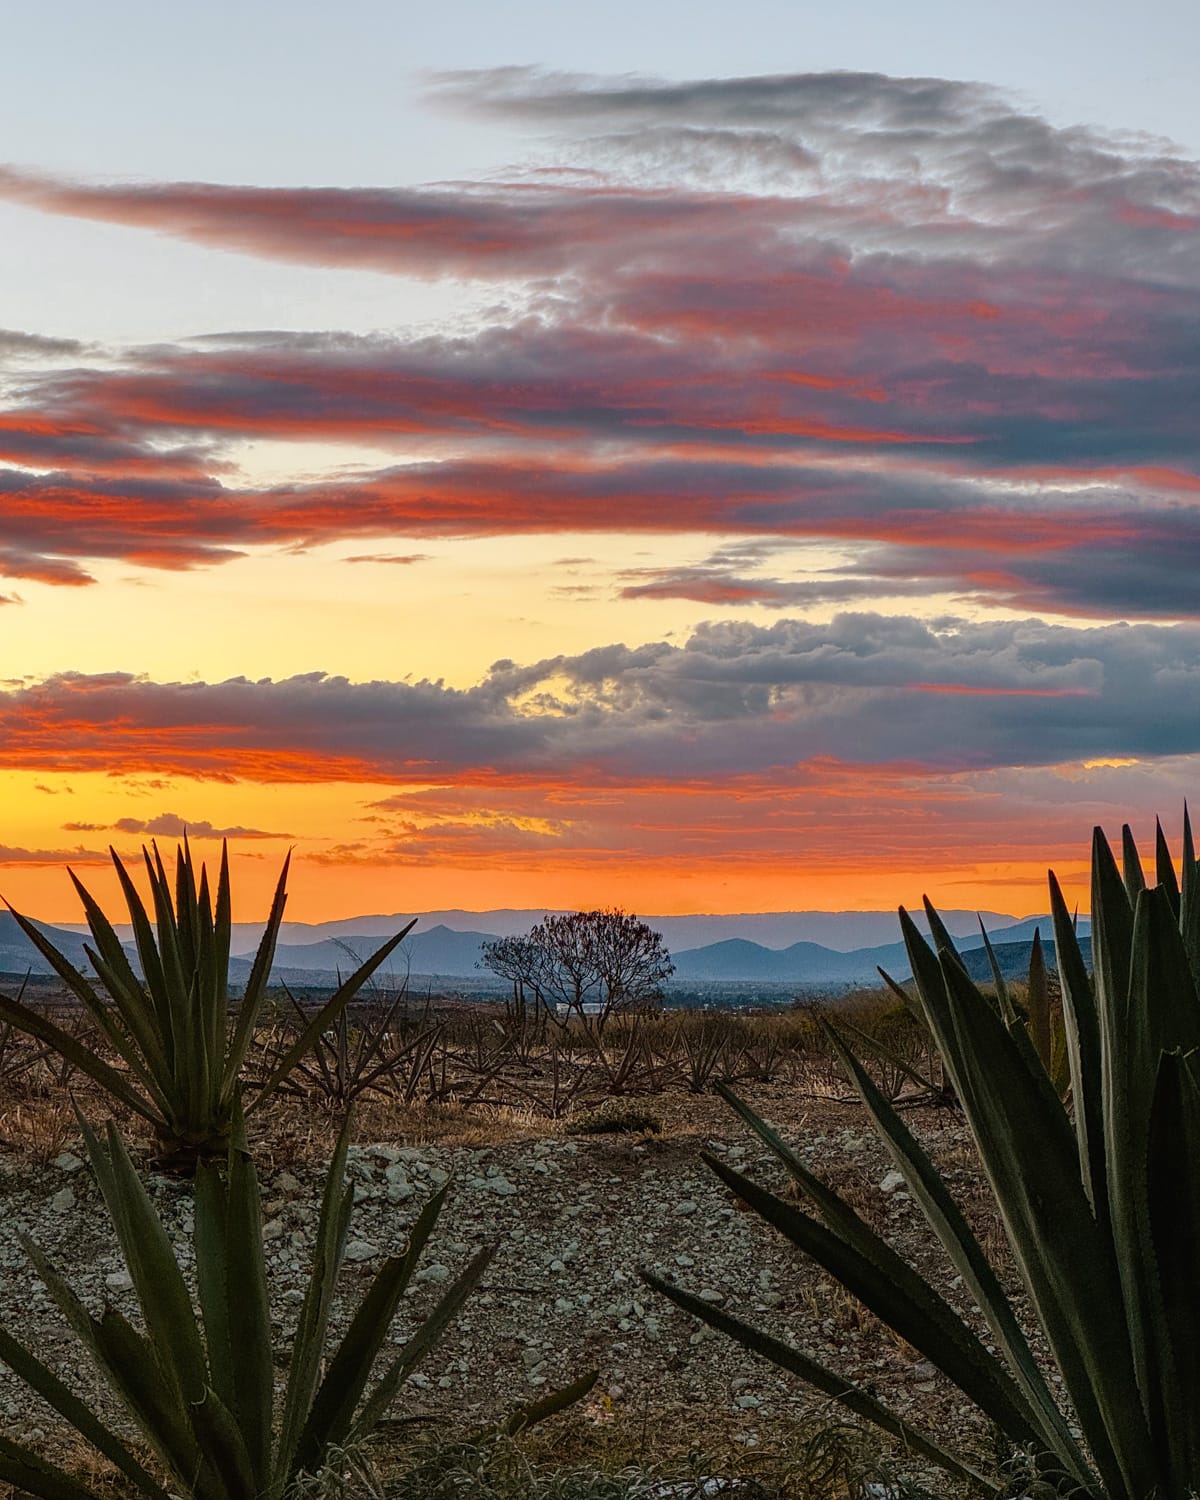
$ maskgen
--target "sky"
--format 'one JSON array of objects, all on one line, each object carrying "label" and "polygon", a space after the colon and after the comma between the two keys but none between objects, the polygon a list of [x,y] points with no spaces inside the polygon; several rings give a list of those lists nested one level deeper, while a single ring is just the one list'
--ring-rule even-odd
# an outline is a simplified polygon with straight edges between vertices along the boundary
[{"label": "sky", "polygon": [[208,860],[229,839],[239,919],[260,915],[286,851],[294,850],[289,917],[314,921],[366,912],[614,905],[655,913],[886,907],[928,894],[945,906],[1041,911],[1047,864],[1083,902],[1091,826],[1176,829],[1200,759],[1200,113],[1187,62],[1200,42],[1200,13],[1184,4],[1033,5],[702,3],[511,4],[117,3],[10,8],[0,142],[0,897],[50,921],[77,918],[67,864],[107,901],[116,893],[107,855],[189,835]]}]

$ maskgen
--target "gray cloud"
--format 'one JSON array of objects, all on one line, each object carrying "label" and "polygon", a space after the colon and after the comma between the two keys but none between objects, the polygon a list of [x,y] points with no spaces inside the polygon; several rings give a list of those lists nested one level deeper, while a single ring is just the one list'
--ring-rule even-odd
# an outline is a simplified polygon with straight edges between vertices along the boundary
[{"label": "gray cloud", "polygon": [[114,831],[132,834],[142,834],[172,838],[217,839],[290,839],[296,836],[286,832],[272,832],[240,826],[217,827],[205,820],[188,820],[175,813],[166,812],[148,820],[125,817],[117,820],[111,827]]},{"label": "gray cloud", "polygon": [[315,673],[275,682],[154,683],[123,676],[66,676],[0,694],[0,761],[71,771],[118,757],[132,770],[309,779],[578,776],[601,781],[764,774],[823,758],[870,766],[893,762],[946,770],[1047,765],[1106,757],[1188,755],[1200,752],[1200,626],[1057,627],[1034,621],[974,623],[845,613],[824,624],[785,619],[764,627],[741,621],[713,622],[698,628],[683,644],[613,645],[524,665],[502,660],[470,690],[428,681],[359,683]]},{"label": "gray cloud", "polygon": [[12,329],[0,328],[0,360],[8,359],[61,357],[81,354],[86,347],[82,342],[72,339],[51,337]]},{"label": "gray cloud", "polygon": [[93,864],[108,864],[109,858],[107,853],[78,846],[68,849],[33,849],[16,846],[0,845],[0,865],[42,865],[51,866]]},{"label": "gray cloud", "polygon": [[880,599],[889,596],[926,596],[931,590],[926,578],[907,579],[866,576],[851,577],[828,571],[813,579],[791,580],[737,574],[726,567],[711,566],[625,570],[618,576],[623,582],[618,597],[629,600],[689,599],[709,606],[720,605],[736,607],[752,604],[774,610],[800,606]]}]

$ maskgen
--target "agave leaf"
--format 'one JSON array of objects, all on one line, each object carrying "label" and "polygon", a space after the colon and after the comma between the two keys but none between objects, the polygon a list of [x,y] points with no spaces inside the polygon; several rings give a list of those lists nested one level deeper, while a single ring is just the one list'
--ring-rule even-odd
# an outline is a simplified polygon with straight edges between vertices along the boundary
[{"label": "agave leaf", "polygon": [[151,1106],[130,1085],[126,1077],[101,1059],[74,1037],[39,1012],[8,996],[0,995],[0,1020],[45,1043],[99,1084],[133,1111],[149,1122],[157,1124],[160,1118]]},{"label": "agave leaf", "polygon": [[33,1449],[0,1435],[0,1480],[13,1487],[18,1493],[36,1496],[43,1500],[100,1500],[98,1492],[87,1487],[58,1467],[40,1456]]},{"label": "agave leaf", "polygon": [[106,1376],[109,1384],[123,1402],[160,1458],[177,1473],[189,1473],[197,1467],[198,1456],[184,1409],[169,1392],[150,1344],[118,1313],[109,1307],[101,1320],[93,1317],[33,1240],[21,1233],[17,1238],[58,1309]]},{"label": "agave leaf", "polygon": [[[142,1005],[129,1005],[129,1020],[116,1004],[111,1006],[100,1005],[95,1011],[85,1004],[88,1014],[133,1076],[139,1082],[164,1118],[171,1112],[168,1097],[171,1076],[160,1047],[149,1008],[143,1000]],[[103,957],[85,943],[84,948],[90,962],[110,995],[117,993],[119,982]]]},{"label": "agave leaf", "polygon": [[232,930],[231,892],[227,841],[223,840],[218,880],[216,904],[212,922],[214,945],[213,962],[219,985],[218,999],[223,1008],[228,1004],[227,980]]},{"label": "agave leaf", "polygon": [[979,924],[985,950],[994,986],[1001,1011],[1007,1022],[1013,1020],[1017,1014],[1007,985],[988,935],[981,918]]},{"label": "agave leaf", "polygon": [[188,1485],[196,1485],[197,1500],[201,1494],[198,1482],[202,1476],[202,1454],[190,1419],[190,1407],[174,1392],[151,1343],[121,1314],[110,1307],[93,1323],[100,1359],[109,1374],[111,1383],[132,1414],[145,1437],[167,1467]]},{"label": "agave leaf", "polygon": [[[113,1024],[102,1001],[91,984],[45,936],[34,924],[9,905],[8,909],[25,935],[51,965],[59,977],[76,997],[89,1015],[104,1032],[123,1059],[132,1067],[136,1067],[136,1056],[128,1046],[124,1033]],[[21,1013],[24,1019],[12,1023],[29,1033],[29,1018],[35,1014],[24,1007]],[[57,1049],[59,1043],[48,1041],[47,1035],[33,1033]],[[55,1028],[56,1034],[60,1036],[66,1034]]]},{"label": "agave leaf", "polygon": [[1178,1382],[1172,1367],[1173,1349],[1166,1323],[1163,1291],[1151,1233],[1148,1161],[1155,1094],[1163,1051],[1191,1052],[1200,1046],[1200,1007],[1169,890],[1161,885],[1140,895],[1135,915],[1128,992],[1129,1031],[1124,1039],[1121,1074],[1122,1092],[1112,1101],[1109,1187],[1113,1232],[1124,1291],[1125,1309],[1138,1374],[1153,1433],[1163,1454],[1175,1451],[1171,1409]]},{"label": "agave leaf", "polygon": [[513,1437],[541,1422],[568,1409],[588,1395],[595,1385],[598,1378],[598,1372],[591,1371],[568,1384],[518,1408],[508,1416],[500,1429],[506,1436]]},{"label": "agave leaf", "polygon": [[[115,850],[110,847],[110,853],[128,909],[139,958],[161,1041],[162,1051],[168,1067],[173,1069],[175,1049],[174,1019],[170,998],[167,992],[161,959],[146,910],[130,876]],[[133,1000],[123,1001],[119,994],[112,996],[128,1023],[127,1010],[133,1006]]]},{"label": "agave leaf", "polygon": [[248,1153],[234,1146],[229,1153],[226,1232],[227,1291],[230,1329],[236,1331],[236,1351],[233,1363],[233,1409],[258,1490],[266,1489],[270,1477],[274,1380],[271,1341],[270,1300],[263,1254],[261,1205],[255,1171]]},{"label": "agave leaf", "polygon": [[258,1093],[246,1108],[248,1114],[262,1105],[288,1076],[320,1035],[342,1012],[362,986],[383,963],[413,927],[417,919],[413,919],[366,960],[337,990],[312,1018],[263,1084]]},{"label": "agave leaf", "polygon": [[[106,1427],[86,1404],[77,1396],[46,1366],[4,1329],[0,1327],[0,1357],[20,1379],[39,1395],[133,1483],[138,1490],[156,1500],[167,1500],[167,1493],[145,1469],[116,1434]],[[1,1471],[0,1478],[10,1478]]]},{"label": "agave leaf", "polygon": [[395,1398],[400,1386],[417,1364],[433,1349],[444,1330],[452,1321],[471,1292],[481,1279],[498,1248],[493,1243],[481,1249],[475,1256],[400,1351],[366,1399],[352,1429],[355,1436],[365,1436],[378,1424]]},{"label": "agave leaf", "polygon": [[[1111,1242],[1098,1228],[1080,1180],[1077,1144],[1069,1122],[1044,1073],[1038,1076],[1026,1065],[1012,1035],[957,966],[939,963],[903,909],[900,921],[922,1001],[966,1114],[1003,1217],[1012,1249],[1067,1384],[1080,1424],[1106,1488],[1145,1496],[1157,1486],[1158,1470],[1149,1432],[1136,1417],[1141,1408],[1128,1333],[1122,1318],[1097,1318],[1095,1309],[1121,1307],[1121,1286]],[[1118,898],[1127,901],[1113,865]]]},{"label": "agave leaf", "polygon": [[176,848],[176,889],[175,906],[178,947],[182,969],[186,974],[194,971],[197,966],[199,944],[198,911],[198,891],[185,828],[181,844]]},{"label": "agave leaf", "polygon": [[[732,1192],[800,1249],[811,1256],[902,1337],[915,1346],[965,1392],[1002,1430],[1030,1443],[1037,1439],[1037,1422],[1027,1402],[1000,1363],[940,1295],[831,1192],[821,1187],[819,1207],[829,1226],[795,1208],[705,1151],[701,1157]],[[804,1183],[806,1191],[816,1196],[816,1179]]]},{"label": "agave leaf", "polygon": [[390,1327],[402,1297],[443,1206],[447,1190],[444,1186],[426,1203],[415,1224],[403,1255],[388,1258],[373,1280],[333,1358],[311,1404],[298,1441],[294,1462],[299,1470],[310,1471],[330,1445],[341,1446],[350,1430],[353,1415],[368,1381],[372,1367]]},{"label": "agave leaf", "polygon": [[1185,803],[1184,817],[1181,891],[1180,928],[1195,984],[1200,990],[1200,864],[1197,863],[1189,812]]},{"label": "agave leaf", "polygon": [[183,1107],[183,1120],[177,1124],[177,1132],[186,1145],[203,1144],[213,1133],[216,1123],[208,1106],[214,1063],[219,1070],[220,1060],[214,1060],[210,1054],[211,1027],[202,1007],[198,973],[193,973],[179,1019],[182,1023],[177,1032],[178,1042],[175,1061],[177,1098]]},{"label": "agave leaf", "polygon": [[[285,858],[277,881],[267,922],[258,947],[244,992],[233,1037],[226,1060],[221,1099],[231,1098],[241,1071],[267,987],[287,898],[286,885],[291,856],[290,851]],[[228,876],[226,856],[223,849],[221,881],[225,889],[225,902],[228,903]],[[229,941],[228,926],[223,922],[223,944],[227,947]]]},{"label": "agave leaf", "polygon": [[1108,1231],[1107,1172],[1101,1090],[1094,1085],[1101,1077],[1100,1027],[1091,981],[1085,966],[1076,931],[1054,872],[1048,876],[1058,972],[1062,989],[1065,1039],[1067,1048],[1081,1179],[1101,1230]]},{"label": "agave leaf", "polygon": [[[123,945],[105,914],[82,882],[69,870],[69,875],[80,900],[103,967],[93,957],[92,962],[112,997],[123,1002],[117,1008],[123,1022],[140,1047],[152,1073],[160,1079],[166,1076],[167,1068],[159,1034],[155,1028],[149,1000],[129,961]],[[122,1049],[122,1055],[129,1061],[127,1053]]]},{"label": "agave leaf", "polygon": [[189,976],[185,971],[179,951],[177,925],[171,898],[171,889],[165,873],[156,843],[152,843],[153,859],[143,847],[143,858],[150,884],[155,911],[158,951],[164,983],[165,1002],[175,1028],[177,1048],[179,1044],[179,1021],[184,1021],[184,1037],[186,1037],[186,1010],[190,985]]},{"label": "agave leaf", "polygon": [[195,957],[194,968],[199,984],[199,1003],[206,1023],[208,1056],[214,1061],[212,1074],[216,1087],[212,1089],[212,1108],[216,1105],[223,1077],[228,1009],[223,993],[223,975],[219,974],[215,962],[215,938],[211,899],[206,868],[202,868],[195,909]]},{"label": "agave leaf", "polygon": [[93,1131],[80,1118],[89,1158],[113,1222],[142,1310],[150,1340],[163,1373],[181,1402],[198,1401],[209,1384],[207,1362],[189,1293],[161,1221],[112,1121],[107,1125],[107,1152],[102,1148]]},{"label": "agave leaf", "polygon": [[1049,1076],[1052,1065],[1052,1048],[1050,1006],[1047,973],[1040,936],[1040,929],[1035,929],[1032,943],[1028,979],[1028,1001],[1031,1037],[1036,1053]]},{"label": "agave leaf", "polygon": [[1180,915],[1181,894],[1174,866],[1165,835],[1160,821],[1156,819],[1156,874],[1159,887],[1164,891],[1170,904],[1176,923],[1178,923]]},{"label": "agave leaf", "polygon": [[58,976],[83,1003],[91,1007],[102,1008],[102,1002],[89,982],[51,942],[32,921],[25,917],[6,901],[6,906],[23,933],[51,965]]},{"label": "agave leaf", "polygon": [[843,1019],[841,1023],[843,1029],[856,1037],[861,1044],[880,1058],[892,1064],[901,1074],[920,1087],[932,1093],[936,1093],[938,1086],[934,1081],[920,1073],[896,1051],[854,1024]]},{"label": "agave leaf", "polygon": [[1123,878],[1130,906],[1135,904],[1138,896],[1146,885],[1143,869],[1136,843],[1130,826],[1126,823],[1122,828],[1122,852]]},{"label": "agave leaf", "polygon": [[229,1409],[212,1390],[207,1390],[201,1399],[192,1405],[190,1415],[203,1456],[205,1470],[211,1472],[214,1500],[260,1500],[264,1492],[260,1478],[255,1474],[247,1447],[245,1431]]},{"label": "agave leaf", "polygon": [[230,1319],[227,1248],[228,1205],[226,1185],[215,1161],[198,1164],[194,1185],[193,1241],[198,1292],[212,1387],[227,1407],[234,1401],[233,1352],[234,1339]]},{"label": "agave leaf", "polygon": [[1194,1394],[1200,1387],[1200,1307],[1196,1294],[1196,1248],[1200,1243],[1200,1186],[1194,1166],[1200,1146],[1200,1053],[1163,1052],[1158,1067],[1147,1154],[1148,1212],[1155,1260],[1161,1280],[1162,1330],[1171,1347],[1170,1367],[1159,1371],[1163,1397],[1166,1450],[1174,1493],[1185,1493],[1200,1470],[1200,1432],[1195,1421]]},{"label": "agave leaf", "polygon": [[342,1126],[325,1179],[310,1276],[293,1341],[292,1354],[275,1461],[275,1483],[280,1484],[293,1472],[296,1444],[309,1411],[319,1375],[330,1306],[348,1232],[354,1197],[353,1187],[342,1188],[352,1120],[349,1114]]},{"label": "agave leaf", "polygon": [[915,1198],[983,1315],[1037,1421],[1042,1441],[1083,1489],[1094,1492],[1099,1483],[1071,1435],[1067,1421],[1053,1397],[1018,1324],[1011,1305],[973,1232],[928,1156],[831,1024],[822,1022],[823,1029],[873,1119],[876,1128]]},{"label": "agave leaf", "polygon": [[955,1477],[988,1495],[1000,1494],[1000,1478],[983,1475],[947,1451],[932,1438],[907,1424],[867,1391],[831,1371],[801,1351],[770,1336],[673,1285],[645,1268],[639,1272],[643,1281],[685,1311],[736,1340],[740,1345],[795,1375],[849,1409],[854,1414],[890,1433],[907,1448]]}]

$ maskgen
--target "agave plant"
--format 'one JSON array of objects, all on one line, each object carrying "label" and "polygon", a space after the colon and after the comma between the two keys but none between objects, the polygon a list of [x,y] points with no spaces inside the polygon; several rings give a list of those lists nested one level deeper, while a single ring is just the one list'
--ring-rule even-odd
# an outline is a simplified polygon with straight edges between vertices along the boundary
[{"label": "agave plant", "polygon": [[[195,1187],[194,1248],[199,1317],[161,1221],[112,1123],[105,1144],[83,1123],[87,1151],[117,1234],[141,1309],[144,1333],[111,1305],[98,1317],[89,1312],[35,1243],[22,1236],[24,1248],[58,1308],[92,1357],[168,1478],[161,1483],[130,1447],[26,1347],[0,1329],[0,1357],[145,1496],[165,1500],[173,1493],[205,1500],[280,1500],[302,1474],[318,1473],[331,1453],[364,1440],[386,1414],[405,1379],[436,1343],[484,1272],[496,1246],[482,1248],[367,1390],[376,1361],[444,1201],[444,1187],[423,1207],[403,1254],[389,1258],[377,1272],[335,1352],[324,1348],[333,1294],[353,1208],[353,1186],[342,1189],[349,1128],[343,1129],[325,1181],[310,1278],[295,1331],[281,1403],[276,1401],[270,1309],[262,1235],[262,1214],[255,1170],[237,1126],[226,1164],[203,1163]],[[25,1446],[0,1436],[0,1479],[47,1500],[94,1500],[94,1491]],[[537,1402],[509,1419],[517,1428],[563,1408],[589,1388],[593,1377]]]},{"label": "agave plant", "polygon": [[[708,1164],[733,1191],[844,1285],[943,1372],[1062,1490],[1118,1500],[1182,1500],[1200,1491],[1200,1176],[1200,872],[1185,808],[1181,883],[1160,826],[1157,831],[1156,886],[1147,886],[1133,838],[1125,828],[1123,876],[1101,830],[1095,830],[1092,871],[1092,979],[1054,874],[1050,888],[1070,1082],[1068,1106],[1050,1075],[1051,1044],[1035,999],[1031,1019],[1017,1009],[997,971],[995,995],[972,984],[942,922],[927,902],[932,948],[902,908],[900,918],[921,1006],[975,1140],[1036,1322],[1060,1374],[1065,1401],[1052,1390],[998,1276],[926,1153],[831,1027],[829,1035],[885,1143],[987,1325],[987,1340],[798,1159],[776,1132],[725,1089],[726,1098],[789,1170],[808,1207],[797,1208],[711,1156]],[[1000,1483],[915,1430],[876,1399],[797,1350],[645,1272],[656,1289],[700,1318],[812,1383],[961,1478],[993,1490]]]},{"label": "agave plant", "polygon": [[[125,1069],[114,1067],[49,1018],[18,999],[0,995],[0,1020],[48,1045],[153,1126],[165,1156],[186,1163],[206,1154],[222,1155],[227,1150],[245,1059],[261,1012],[284,911],[289,858],[284,861],[269,915],[234,1024],[230,1026],[228,974],[232,926],[228,852],[223,844],[214,906],[205,867],[197,873],[186,838],[177,851],[174,894],[156,845],[143,852],[155,916],[154,928],[130,875],[115,850],[110,851],[128,909],[143,978],[138,977],[110,921],[73,872],[71,878],[82,903],[93,940],[85,951],[111,1002],[26,918],[13,910],[15,920],[88,1013]],[[268,1099],[413,926],[411,922],[367,959],[310,1019],[244,1105],[247,1115]]]}]

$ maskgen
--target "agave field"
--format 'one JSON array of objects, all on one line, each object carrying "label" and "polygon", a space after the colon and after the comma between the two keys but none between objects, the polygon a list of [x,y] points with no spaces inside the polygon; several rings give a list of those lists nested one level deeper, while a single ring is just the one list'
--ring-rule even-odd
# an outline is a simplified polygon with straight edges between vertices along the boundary
[{"label": "agave field", "polygon": [[[0,1270],[0,1359],[38,1417],[11,1402],[0,1435],[0,1478],[18,1491],[66,1500],[104,1494],[278,1497],[318,1490],[532,1495],[607,1445],[610,1494],[685,1495],[693,1481],[725,1477],[745,1495],[845,1493],[872,1482],[962,1492],[1180,1498],[1200,1490],[1200,1297],[1193,1286],[1200,1234],[1193,1165],[1200,1139],[1200,872],[1187,818],[1178,863],[1159,830],[1152,883],[1126,830],[1119,864],[1099,830],[1093,851],[1092,952],[1084,953],[1057,882],[1049,880],[1058,975],[1034,953],[1027,984],[973,984],[932,907],[929,941],[900,913],[914,982],[768,1015],[627,1013],[562,1025],[519,1002],[472,1008],[388,990],[386,966],[399,932],[316,1006],[269,985],[285,898],[286,866],[245,993],[227,989],[231,899],[225,859],[212,886],[184,844],[170,873],[152,849],[139,882],[117,862],[136,944],[136,963],[87,889],[77,884],[91,934],[86,975],[23,922],[59,978],[55,993],[18,989],[0,997],[0,1131],[15,1192]],[[38,1177],[76,1171],[96,1200],[89,1234],[121,1270],[79,1279],[57,1256],[53,1214],[29,1228]],[[25,1287],[74,1343],[64,1366],[59,1335],[31,1338],[13,1312]],[[685,1440],[657,1447],[649,1436],[651,1408],[684,1416]],[[642,1392],[640,1466],[612,1438],[629,1427],[630,1391]],[[490,1402],[459,1399],[490,1379]]]}]

